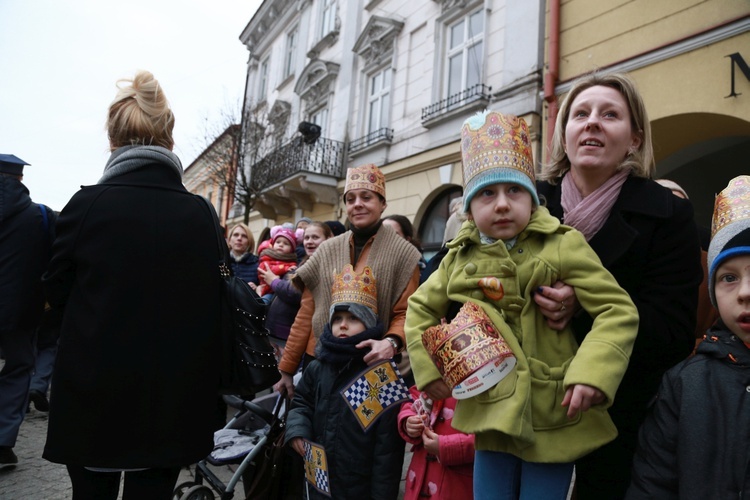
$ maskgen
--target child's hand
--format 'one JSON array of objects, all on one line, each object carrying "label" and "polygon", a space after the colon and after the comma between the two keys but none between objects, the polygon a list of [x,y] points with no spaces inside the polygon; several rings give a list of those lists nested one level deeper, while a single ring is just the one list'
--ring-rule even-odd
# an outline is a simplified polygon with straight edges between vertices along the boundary
[{"label": "child's hand", "polygon": [[291,447],[301,456],[304,458],[305,454],[304,445],[304,440],[300,437],[294,437],[290,442]]},{"label": "child's hand", "polygon": [[568,406],[567,417],[570,419],[574,418],[580,411],[587,411],[591,406],[602,403],[605,399],[604,394],[598,389],[594,387],[582,384],[577,384],[568,388],[561,404],[563,406]]},{"label": "child's hand", "polygon": [[451,390],[445,383],[442,379],[438,379],[428,384],[423,390],[433,401],[441,400],[442,399],[446,399],[451,396]]},{"label": "child's hand", "polygon": [[420,437],[425,427],[423,421],[421,417],[417,415],[413,415],[406,419],[404,428],[405,432],[409,437],[416,438]]},{"label": "child's hand", "polygon": [[425,427],[422,434],[422,439],[425,450],[430,454],[437,456],[439,456],[439,435],[430,429]]},{"label": "child's hand", "polygon": [[256,284],[252,282],[248,282],[248,284],[252,290],[257,291],[257,286]]},{"label": "child's hand", "polygon": [[275,279],[279,278],[279,276],[269,269],[260,269],[259,267],[259,274],[261,274],[264,281],[268,284],[272,283]]}]

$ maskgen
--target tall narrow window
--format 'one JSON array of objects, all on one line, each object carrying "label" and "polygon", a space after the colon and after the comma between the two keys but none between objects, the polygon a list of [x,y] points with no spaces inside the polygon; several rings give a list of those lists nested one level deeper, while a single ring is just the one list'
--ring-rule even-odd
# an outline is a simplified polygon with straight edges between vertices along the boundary
[{"label": "tall narrow window", "polygon": [[319,125],[321,128],[321,133],[324,134],[327,126],[328,118],[328,111],[327,107],[323,107],[315,112],[310,116],[310,121],[315,124]]},{"label": "tall narrow window", "polygon": [[482,82],[482,72],[484,11],[481,9],[463,17],[448,28],[447,66],[446,64],[447,95],[451,96]]},{"label": "tall narrow window", "polygon": [[265,101],[266,97],[268,81],[269,61],[269,57],[266,57],[261,63],[260,65],[258,83],[258,102]]},{"label": "tall narrow window", "polygon": [[321,39],[335,29],[336,10],[336,0],[323,0],[321,14],[321,34],[320,32]]},{"label": "tall narrow window", "polygon": [[295,59],[295,55],[297,46],[298,30],[296,26],[294,29],[290,31],[287,35],[285,57],[283,76],[283,78],[286,78],[294,73]]},{"label": "tall narrow window", "polygon": [[368,101],[368,123],[367,134],[372,133],[380,129],[388,126],[389,122],[390,99],[391,77],[392,69],[389,67],[374,74],[370,79]]}]

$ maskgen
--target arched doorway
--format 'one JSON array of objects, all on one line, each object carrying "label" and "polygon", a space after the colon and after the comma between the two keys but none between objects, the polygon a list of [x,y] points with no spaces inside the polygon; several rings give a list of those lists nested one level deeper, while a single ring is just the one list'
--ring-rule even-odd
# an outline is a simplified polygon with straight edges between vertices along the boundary
[{"label": "arched doorway", "polygon": [[715,196],[733,177],[750,174],[750,122],[734,117],[709,113],[690,113],[667,117],[652,122],[652,131],[656,160],[656,178],[668,178],[680,184],[685,190],[694,206],[696,222],[701,226],[710,226]]},{"label": "arched doorway", "polygon": [[425,259],[428,260],[437,253],[441,246],[449,213],[449,205],[451,200],[461,196],[463,191],[460,186],[450,185],[436,194],[434,198],[426,204],[426,208],[422,213],[421,217],[418,215],[416,219],[419,223],[419,227],[418,234],[421,241]]}]

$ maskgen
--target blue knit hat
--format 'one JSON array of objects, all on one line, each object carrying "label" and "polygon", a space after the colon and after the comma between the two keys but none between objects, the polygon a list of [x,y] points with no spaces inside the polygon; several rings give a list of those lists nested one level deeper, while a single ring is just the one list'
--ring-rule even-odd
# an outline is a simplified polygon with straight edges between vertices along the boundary
[{"label": "blue knit hat", "polygon": [[750,176],[743,175],[734,178],[728,184],[716,197],[711,230],[712,236],[707,255],[707,261],[709,269],[708,291],[713,306],[717,306],[714,290],[715,286],[715,273],[720,264],[732,257],[750,254]]},{"label": "blue knit hat", "polygon": [[534,161],[531,151],[531,142],[527,124],[523,119],[513,115],[506,115],[493,111],[484,111],[466,120],[461,130],[461,149],[463,164],[464,192],[464,211],[468,213],[471,200],[482,188],[499,183],[515,183],[525,188],[531,195],[536,206],[540,205],[535,185]]}]

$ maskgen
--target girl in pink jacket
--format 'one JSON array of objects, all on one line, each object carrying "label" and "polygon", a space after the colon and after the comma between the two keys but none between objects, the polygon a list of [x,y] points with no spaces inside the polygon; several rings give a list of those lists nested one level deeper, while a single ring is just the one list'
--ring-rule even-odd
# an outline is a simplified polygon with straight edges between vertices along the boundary
[{"label": "girl in pink jacket", "polygon": [[473,486],[474,436],[462,433],[452,428],[451,424],[456,401],[453,397],[432,402],[425,393],[420,393],[414,385],[410,390],[413,401],[402,404],[398,419],[399,432],[405,441],[412,444],[413,455],[406,477],[404,500],[473,498]]}]

